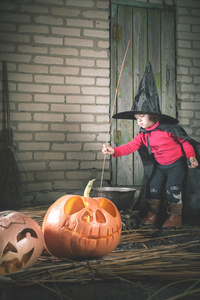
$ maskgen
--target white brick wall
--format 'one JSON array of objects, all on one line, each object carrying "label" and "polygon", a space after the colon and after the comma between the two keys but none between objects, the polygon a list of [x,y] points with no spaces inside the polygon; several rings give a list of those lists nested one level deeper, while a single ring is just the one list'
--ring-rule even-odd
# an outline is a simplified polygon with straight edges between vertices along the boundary
[{"label": "white brick wall", "polygon": [[200,125],[200,88],[199,82],[200,74],[200,1],[196,0],[189,1],[187,0],[177,0],[177,90],[178,114],[180,123],[191,136],[200,142],[200,133],[199,129]]},{"label": "white brick wall", "polygon": [[[26,204],[39,204],[55,200],[64,193],[82,192],[89,179],[97,178],[96,186],[99,186],[103,164],[103,156],[101,152],[102,144],[106,141],[109,121],[110,97],[110,40],[109,25],[110,17],[109,0],[31,0],[27,2],[1,0],[0,5],[1,14],[0,21],[0,62],[7,61],[8,67],[9,92],[11,111],[11,125],[13,129],[17,155],[23,170],[22,177],[27,186],[24,198]],[[199,86],[200,80],[200,0],[176,0],[177,8],[177,89],[178,113],[180,121],[188,133],[200,140],[200,90]],[[109,161],[106,161],[104,177],[105,181],[110,179],[110,171]],[[163,0],[140,1],[161,4]],[[167,4],[172,4],[172,0],[168,0]]]}]

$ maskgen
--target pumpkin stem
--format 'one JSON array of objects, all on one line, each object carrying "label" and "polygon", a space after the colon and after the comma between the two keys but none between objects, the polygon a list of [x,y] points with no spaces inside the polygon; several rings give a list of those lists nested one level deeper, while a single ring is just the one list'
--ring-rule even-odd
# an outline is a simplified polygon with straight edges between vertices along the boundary
[{"label": "pumpkin stem", "polygon": [[97,179],[92,179],[94,180],[90,180],[87,185],[84,191],[84,197],[89,197],[89,195],[93,185],[93,182]]}]

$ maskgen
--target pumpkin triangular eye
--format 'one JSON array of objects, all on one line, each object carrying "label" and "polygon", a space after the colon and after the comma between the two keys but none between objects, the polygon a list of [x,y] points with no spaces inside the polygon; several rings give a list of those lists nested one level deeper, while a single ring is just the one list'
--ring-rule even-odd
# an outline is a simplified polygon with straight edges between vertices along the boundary
[{"label": "pumpkin triangular eye", "polygon": [[86,223],[92,222],[93,220],[93,215],[91,210],[89,209],[85,211],[81,218],[82,221]]},{"label": "pumpkin triangular eye", "polygon": [[30,259],[34,251],[34,249],[31,249],[28,253],[24,254],[21,261],[26,265]]},{"label": "pumpkin triangular eye", "polygon": [[106,223],[106,219],[102,212],[98,209],[96,212],[96,221],[99,223]]},{"label": "pumpkin triangular eye", "polygon": [[114,205],[113,206],[112,202],[109,201],[105,198],[101,198],[100,207],[102,208],[108,213],[114,217],[116,217],[116,209]]},{"label": "pumpkin triangular eye", "polygon": [[9,242],[8,242],[3,251],[3,256],[7,254],[8,252],[12,252],[17,253],[18,252],[14,245]]},{"label": "pumpkin triangular eye", "polygon": [[73,215],[73,214],[78,212],[82,210],[84,208],[88,206],[88,203],[85,202],[82,197],[77,196],[73,196],[75,197],[72,197],[66,202],[64,210],[67,215]]}]

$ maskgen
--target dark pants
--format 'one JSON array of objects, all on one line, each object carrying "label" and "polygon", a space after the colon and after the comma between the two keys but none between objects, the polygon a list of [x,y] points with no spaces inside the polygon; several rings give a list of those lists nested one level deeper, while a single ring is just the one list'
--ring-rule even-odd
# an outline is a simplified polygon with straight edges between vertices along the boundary
[{"label": "dark pants", "polygon": [[184,178],[186,174],[186,167],[187,167],[186,163],[185,158],[182,157],[175,162],[169,165],[161,165],[157,163],[152,174],[150,182],[150,198],[153,199],[161,199],[161,197],[162,191],[165,186],[166,189],[167,197],[168,201],[175,203],[181,203],[182,201],[182,187]]}]

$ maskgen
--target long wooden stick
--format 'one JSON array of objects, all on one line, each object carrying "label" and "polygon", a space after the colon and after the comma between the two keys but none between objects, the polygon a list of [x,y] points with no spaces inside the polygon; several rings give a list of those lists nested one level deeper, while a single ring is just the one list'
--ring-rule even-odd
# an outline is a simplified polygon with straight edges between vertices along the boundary
[{"label": "long wooden stick", "polygon": [[[120,70],[120,74],[119,75],[117,84],[115,92],[114,100],[112,109],[110,121],[107,135],[106,144],[108,143],[109,136],[112,120],[112,116],[114,112],[115,106],[116,105],[117,93],[121,77],[125,61],[128,50],[130,43],[130,39],[129,39],[126,49],[126,50],[122,63]],[[103,164],[101,177],[100,190],[102,187],[103,178],[105,166],[106,155],[104,155],[104,159]]]},{"label": "long wooden stick", "polygon": [[12,146],[13,143],[12,138],[12,131],[10,123],[10,110],[9,97],[8,82],[7,69],[7,65],[6,61],[3,61],[3,72],[4,90],[4,102],[6,110],[6,114],[5,129],[7,136],[8,141],[7,141],[9,146]]}]

